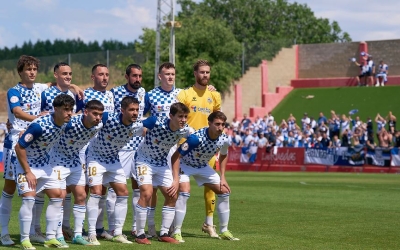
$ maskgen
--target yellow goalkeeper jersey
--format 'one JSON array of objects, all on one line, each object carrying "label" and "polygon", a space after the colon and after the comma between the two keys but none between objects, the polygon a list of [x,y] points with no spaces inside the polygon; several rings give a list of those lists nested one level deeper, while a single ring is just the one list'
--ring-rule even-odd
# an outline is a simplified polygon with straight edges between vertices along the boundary
[{"label": "yellow goalkeeper jersey", "polygon": [[188,117],[188,125],[196,130],[208,126],[208,122],[207,118],[212,112],[221,110],[221,96],[219,92],[215,91],[210,91],[206,88],[205,90],[201,90],[193,86],[188,88],[187,88],[180,91],[177,97],[178,101],[186,105],[190,110]]}]

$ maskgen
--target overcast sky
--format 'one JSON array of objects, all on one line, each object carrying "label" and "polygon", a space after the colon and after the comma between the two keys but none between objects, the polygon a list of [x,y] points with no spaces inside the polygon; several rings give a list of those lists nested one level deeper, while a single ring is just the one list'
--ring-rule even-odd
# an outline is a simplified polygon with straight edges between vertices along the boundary
[{"label": "overcast sky", "polygon": [[[142,32],[142,27],[155,28],[156,24],[156,16],[157,0],[70,0],[66,1],[56,0],[0,0],[1,5],[0,12],[0,48],[19,46],[25,41],[35,42],[39,39],[43,40],[66,39],[80,38],[85,41],[100,41],[112,39],[128,42],[137,39]],[[360,41],[394,39],[400,39],[400,0],[388,0],[379,2],[364,0],[297,0],[298,3],[307,4],[314,12],[317,17],[322,17],[337,21],[342,29],[350,34],[353,41]]]}]

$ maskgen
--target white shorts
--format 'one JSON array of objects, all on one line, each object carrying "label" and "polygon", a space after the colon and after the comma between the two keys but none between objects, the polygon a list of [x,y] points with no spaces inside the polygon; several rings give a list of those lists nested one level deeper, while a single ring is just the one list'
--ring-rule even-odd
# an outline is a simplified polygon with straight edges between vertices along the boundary
[{"label": "white shorts", "polygon": [[109,183],[112,182],[126,184],[126,178],[125,173],[120,162],[116,162],[112,164],[103,163],[92,159],[88,159],[87,164],[86,174],[87,176],[88,182],[87,182],[90,187],[100,185],[109,186]]},{"label": "white shorts", "polygon": [[62,166],[54,166],[53,169],[55,171],[57,175],[57,179],[61,180],[60,181],[60,188],[65,190],[67,186],[76,185],[81,186],[85,186],[86,184],[86,177],[83,169],[79,166],[71,168],[69,168]]},{"label": "white shorts", "polygon": [[119,156],[120,162],[125,173],[126,179],[133,178],[136,180],[135,167],[135,151],[131,150],[120,150],[119,152]]},{"label": "white shorts", "polygon": [[199,186],[203,186],[205,183],[214,184],[219,184],[220,182],[220,177],[216,171],[211,167],[210,166],[201,168],[194,168],[185,164],[181,162],[180,167],[180,183],[190,182],[190,176],[193,176]]},{"label": "white shorts", "polygon": [[9,180],[15,180],[15,170],[18,160],[14,149],[12,149],[4,148],[3,154],[4,172],[3,178]]},{"label": "white shorts", "polygon": [[136,173],[138,186],[144,185],[145,184],[149,184],[155,187],[163,186],[164,187],[170,187],[172,184],[173,178],[171,169],[167,166],[161,167],[155,167],[148,163],[144,161],[137,161],[136,164]]},{"label": "white shorts", "polygon": [[39,193],[46,189],[60,189],[60,180],[57,179],[57,173],[49,166],[41,168],[31,168],[32,173],[34,174],[37,180],[36,190],[29,188],[25,178],[25,172],[19,162],[16,167],[15,176],[16,176],[15,180],[17,185],[18,193],[20,195],[29,192],[34,192]]}]

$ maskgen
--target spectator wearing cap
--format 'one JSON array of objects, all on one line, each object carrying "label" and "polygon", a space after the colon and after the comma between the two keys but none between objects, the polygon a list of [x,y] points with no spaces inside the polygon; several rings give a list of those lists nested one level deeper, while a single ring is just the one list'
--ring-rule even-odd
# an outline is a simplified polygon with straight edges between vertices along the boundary
[{"label": "spectator wearing cap", "polygon": [[302,127],[303,132],[306,128],[306,125],[309,124],[310,124],[310,118],[309,118],[307,113],[304,113],[302,120],[301,118],[302,126]]}]

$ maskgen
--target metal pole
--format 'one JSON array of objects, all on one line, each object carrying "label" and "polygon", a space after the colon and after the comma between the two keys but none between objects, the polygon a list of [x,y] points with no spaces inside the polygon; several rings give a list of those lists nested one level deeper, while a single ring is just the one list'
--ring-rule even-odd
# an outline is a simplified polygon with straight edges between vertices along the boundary
[{"label": "metal pole", "polygon": [[171,5],[171,9],[170,18],[171,22],[170,35],[170,50],[169,61],[174,64],[175,64],[175,38],[174,29],[175,25],[174,16],[174,0],[172,0],[170,1]]},{"label": "metal pole", "polygon": [[160,40],[161,24],[162,20],[161,13],[161,0],[158,0],[157,9],[157,17],[156,36],[156,40],[155,57],[155,61],[154,80],[154,87],[156,88],[158,85],[158,69],[160,61]]},{"label": "metal pole", "polygon": [[107,50],[106,53],[106,63],[108,69],[109,67],[109,50]]},{"label": "metal pole", "polygon": [[244,75],[245,71],[245,46],[243,42],[242,44],[242,76]]},{"label": "metal pole", "polygon": [[68,53],[68,64],[71,65],[71,55],[72,54]]}]

